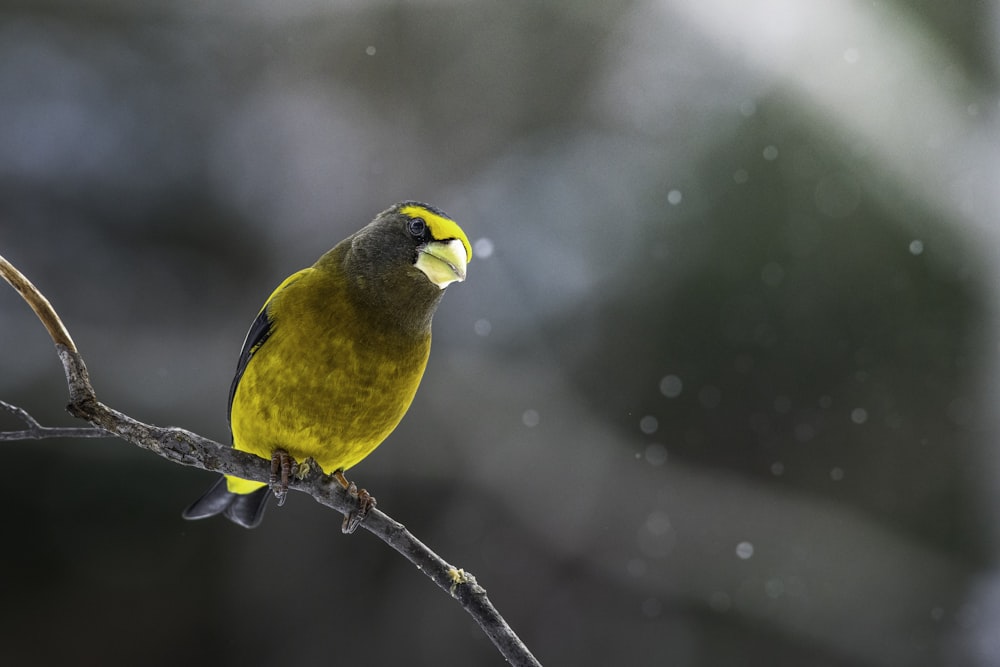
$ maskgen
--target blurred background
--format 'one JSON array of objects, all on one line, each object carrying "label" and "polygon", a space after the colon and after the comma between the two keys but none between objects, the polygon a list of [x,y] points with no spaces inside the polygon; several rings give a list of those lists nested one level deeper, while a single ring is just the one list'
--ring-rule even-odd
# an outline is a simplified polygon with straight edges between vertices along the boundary
[{"label": "blurred background", "polygon": [[[433,357],[413,409],[393,436],[351,475],[444,559],[475,574],[502,613],[544,665],[1000,666],[1000,457],[997,453],[1000,140],[1000,7],[990,2],[729,0],[540,3],[220,0],[216,2],[4,0],[0,4],[0,250],[54,302],[84,355],[101,400],[137,418],[227,440],[226,398],[244,333],[270,289],[397,200],[413,198],[440,205],[465,227],[476,249],[466,283],[451,287],[436,317]],[[410,564],[364,531],[342,536],[339,516],[297,493],[253,532],[216,520],[184,523],[179,512],[215,479],[114,440],[4,442],[5,547],[0,552],[0,662],[10,665],[505,664],[468,615]],[[43,328],[6,285],[0,292],[0,398],[26,408],[47,425],[69,425],[62,371]]]}]

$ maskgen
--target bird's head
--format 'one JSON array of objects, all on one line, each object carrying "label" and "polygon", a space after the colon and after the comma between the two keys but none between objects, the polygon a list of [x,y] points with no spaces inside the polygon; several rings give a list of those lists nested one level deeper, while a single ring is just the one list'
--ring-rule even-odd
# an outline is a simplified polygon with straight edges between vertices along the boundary
[{"label": "bird's head", "polygon": [[427,320],[448,285],[465,280],[467,266],[472,254],[471,246],[463,230],[441,210],[427,204],[405,200],[381,212],[373,221],[340,244],[317,262],[317,266],[336,266],[335,271],[344,273],[356,298],[374,306],[374,310],[398,318],[403,310],[409,310],[421,321]]},{"label": "bird's head", "polygon": [[466,267],[472,256],[471,246],[463,230],[441,210],[423,203],[408,201],[396,205],[383,214],[394,219],[395,224],[404,232],[413,248],[413,265],[422,272],[431,283],[442,289],[454,282],[464,281],[466,277]]}]

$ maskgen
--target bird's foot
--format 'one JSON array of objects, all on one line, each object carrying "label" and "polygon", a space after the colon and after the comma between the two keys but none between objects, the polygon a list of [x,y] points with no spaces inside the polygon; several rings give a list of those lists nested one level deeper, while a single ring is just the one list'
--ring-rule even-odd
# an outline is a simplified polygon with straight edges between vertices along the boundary
[{"label": "bird's foot", "polygon": [[356,499],[358,504],[357,508],[349,512],[345,517],[342,526],[342,532],[345,534],[350,534],[354,532],[364,520],[371,509],[375,507],[377,503],[375,498],[365,489],[359,489],[353,481],[348,481],[344,476],[342,471],[337,471],[332,474],[345,490],[348,496]]},{"label": "bird's foot", "polygon": [[286,499],[289,486],[289,481],[293,461],[290,455],[284,450],[279,449],[272,452],[269,486],[276,498],[278,506],[282,506]]},{"label": "bird's foot", "polygon": [[350,482],[347,491],[348,495],[357,498],[358,504],[358,508],[345,516],[342,526],[342,532],[346,534],[350,534],[354,532],[364,520],[371,509],[377,505],[376,500],[367,490],[363,488],[359,490],[354,482]]}]

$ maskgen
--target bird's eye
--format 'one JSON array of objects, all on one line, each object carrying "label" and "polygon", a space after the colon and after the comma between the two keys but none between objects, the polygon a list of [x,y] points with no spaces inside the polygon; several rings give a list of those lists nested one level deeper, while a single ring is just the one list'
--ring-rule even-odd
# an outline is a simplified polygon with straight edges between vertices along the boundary
[{"label": "bird's eye", "polygon": [[409,219],[407,226],[408,231],[414,238],[422,238],[426,232],[427,226],[425,220],[419,217]]}]

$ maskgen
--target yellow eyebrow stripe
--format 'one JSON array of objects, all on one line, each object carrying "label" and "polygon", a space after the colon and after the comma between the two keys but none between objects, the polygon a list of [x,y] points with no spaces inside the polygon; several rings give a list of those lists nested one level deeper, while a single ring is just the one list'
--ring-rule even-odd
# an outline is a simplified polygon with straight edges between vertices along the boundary
[{"label": "yellow eyebrow stripe", "polygon": [[408,205],[401,208],[400,212],[410,217],[420,217],[425,221],[430,229],[432,237],[436,240],[458,239],[462,242],[467,254],[467,262],[472,260],[472,248],[463,230],[452,220],[423,207],[418,205]]}]

